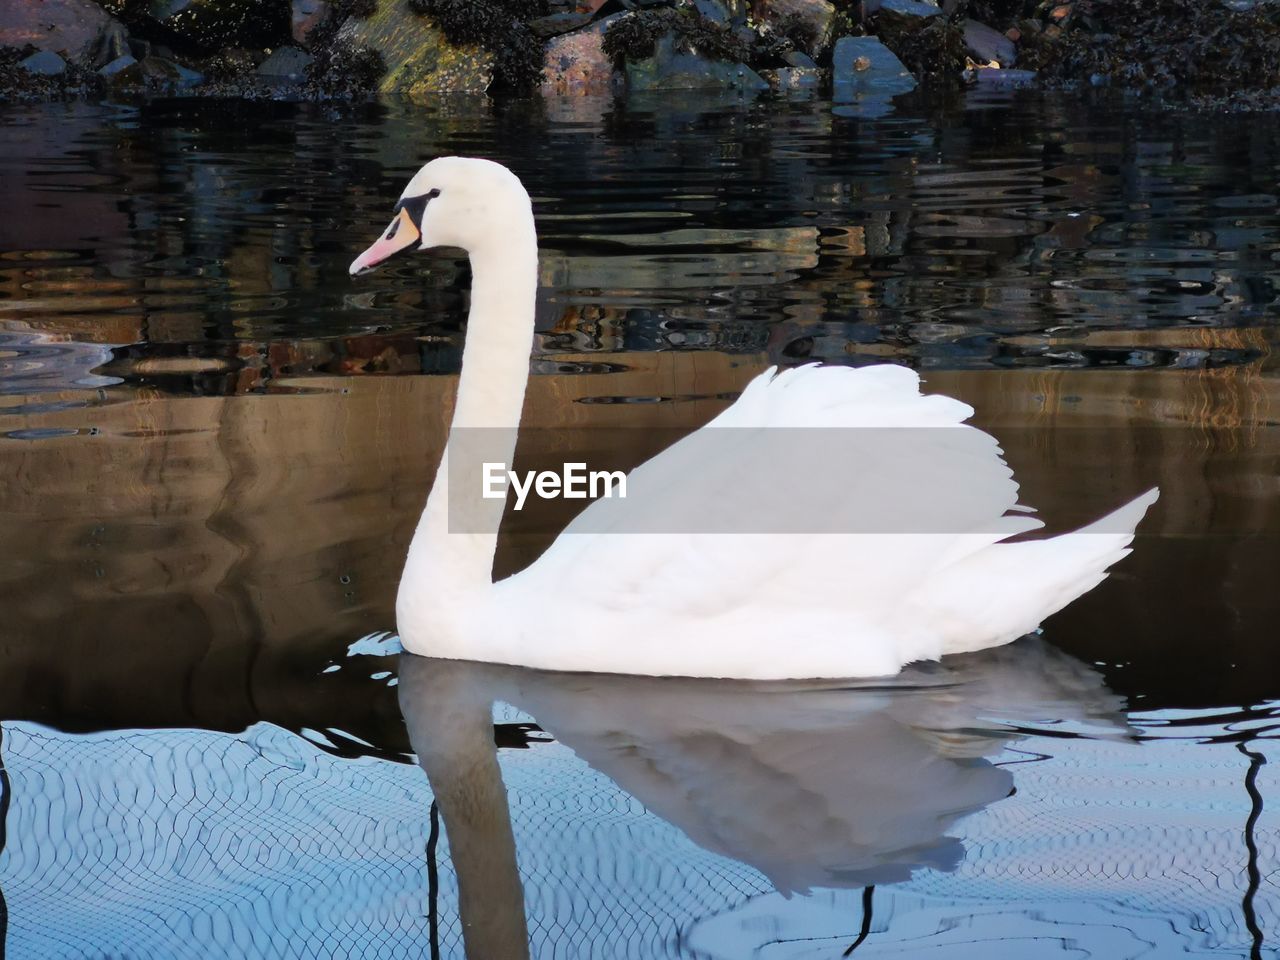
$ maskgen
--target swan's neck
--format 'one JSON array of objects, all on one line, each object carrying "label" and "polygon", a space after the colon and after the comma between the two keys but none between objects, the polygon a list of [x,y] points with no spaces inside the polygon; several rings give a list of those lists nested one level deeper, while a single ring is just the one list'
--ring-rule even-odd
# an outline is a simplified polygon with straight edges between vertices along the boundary
[{"label": "swan's neck", "polygon": [[491,589],[493,562],[505,498],[485,498],[479,461],[511,464],[529,371],[538,275],[536,236],[531,213],[522,211],[496,249],[472,252],[472,293],[462,364],[448,442],[423,513],[411,543],[397,602],[397,617],[402,635],[416,623],[430,622],[429,610],[455,604],[461,598]]}]

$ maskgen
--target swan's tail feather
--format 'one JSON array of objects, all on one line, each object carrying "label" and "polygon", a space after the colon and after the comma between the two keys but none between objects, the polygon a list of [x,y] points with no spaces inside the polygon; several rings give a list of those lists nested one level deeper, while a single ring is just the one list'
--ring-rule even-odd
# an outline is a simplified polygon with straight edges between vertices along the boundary
[{"label": "swan's tail feather", "polygon": [[[943,621],[956,627],[943,633],[941,654],[961,653],[1004,644],[1035,630],[1042,621],[1101,583],[1107,577],[1109,568],[1129,554],[1136,528],[1150,506],[1158,499],[1158,489],[1153,488],[1124,506],[1078,530],[1047,539],[995,544],[958,566],[943,595],[955,604],[950,612],[961,608],[979,614],[978,618],[949,616]],[[980,595],[986,602],[974,602]]]},{"label": "swan's tail feather", "polygon": [[1126,545],[1132,541],[1137,525],[1143,518],[1146,512],[1159,498],[1159,488],[1153,488],[1109,514],[1078,530],[1076,534],[1093,533],[1123,533],[1126,537]]}]

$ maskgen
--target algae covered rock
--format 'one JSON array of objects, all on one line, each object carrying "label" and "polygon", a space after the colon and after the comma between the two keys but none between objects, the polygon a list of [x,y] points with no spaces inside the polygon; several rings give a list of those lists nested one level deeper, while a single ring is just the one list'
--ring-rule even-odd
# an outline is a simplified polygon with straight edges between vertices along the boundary
[{"label": "algae covered rock", "polygon": [[769,22],[791,39],[796,47],[812,54],[829,46],[835,25],[836,7],[828,0],[773,0],[763,10]]},{"label": "algae covered rock", "polygon": [[769,84],[756,72],[744,64],[705,57],[700,54],[679,49],[675,38],[669,34],[656,41],[653,55],[647,59],[627,61],[625,69],[628,90],[639,92],[670,90],[735,90],[745,92],[757,92],[769,89]]},{"label": "algae covered rock", "polygon": [[143,33],[158,33],[171,39],[176,47],[212,51],[228,45],[259,47],[271,47],[289,36],[290,7],[284,0],[101,0],[104,7]]},{"label": "algae covered rock", "polygon": [[379,88],[379,92],[402,94],[414,100],[423,100],[440,93],[481,93],[487,90],[493,80],[494,54],[475,47],[456,47],[449,43],[441,30],[397,0],[380,0],[376,11],[369,18],[348,20],[338,32],[338,39],[356,46],[375,50],[382,56],[386,69]]}]

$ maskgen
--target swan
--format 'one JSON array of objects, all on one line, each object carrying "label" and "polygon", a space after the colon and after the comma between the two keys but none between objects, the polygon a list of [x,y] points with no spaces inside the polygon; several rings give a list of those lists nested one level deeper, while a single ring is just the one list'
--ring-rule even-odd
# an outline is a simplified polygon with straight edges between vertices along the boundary
[{"label": "swan", "polygon": [[1004,644],[1037,629],[1042,620],[1101,582],[1110,566],[1127,554],[1136,526],[1158,495],[1156,488],[1081,530],[1045,539],[1004,542],[1043,525],[1018,503],[1018,488],[994,438],[967,423],[973,408],[946,396],[921,394],[919,375],[901,366],[771,368],[753,379],[732,406],[626,476],[626,495],[593,500],[530,567],[495,584],[492,571],[504,499],[486,495],[484,464],[511,464],[529,370],[538,277],[538,247],[531,201],[519,179],[503,165],[484,159],[441,156],[424,165],[405,187],[386,230],[349,267],[354,277],[406,250],[453,246],[468,253],[473,277],[466,337],[449,436],[405,561],[396,601],[397,626],[404,648],[417,654],[575,672],[764,680],[888,676],[912,662]]}]

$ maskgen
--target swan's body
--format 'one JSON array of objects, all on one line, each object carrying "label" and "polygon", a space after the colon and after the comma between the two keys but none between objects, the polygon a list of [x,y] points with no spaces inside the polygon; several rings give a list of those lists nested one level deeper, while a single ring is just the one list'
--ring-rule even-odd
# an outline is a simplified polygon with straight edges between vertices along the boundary
[{"label": "swan's body", "polygon": [[[973,410],[948,397],[920,395],[918,375],[902,367],[810,367],[760,374],[726,412],[628,475],[626,499],[600,499],[590,505],[531,567],[495,585],[491,572],[504,500],[481,497],[480,462],[511,462],[527,378],[537,282],[537,239],[528,195],[512,173],[489,161],[444,157],[425,166],[407,186],[391,228],[351,266],[355,274],[413,243],[466,248],[473,267],[472,301],[450,441],[410,548],[397,599],[397,624],[404,647],[414,653],[569,671],[757,679],[892,675],[909,662],[1006,644],[1104,579],[1108,567],[1127,554],[1135,527],[1157,495],[1153,490],[1082,531],[1042,540],[1003,543],[1007,537],[1041,526],[1017,505],[1017,488],[993,438],[964,423]],[[743,524],[777,511],[767,529]]]}]

